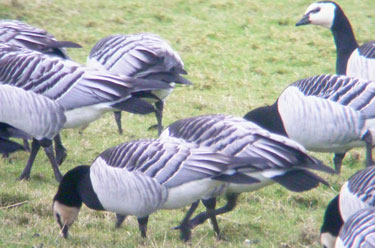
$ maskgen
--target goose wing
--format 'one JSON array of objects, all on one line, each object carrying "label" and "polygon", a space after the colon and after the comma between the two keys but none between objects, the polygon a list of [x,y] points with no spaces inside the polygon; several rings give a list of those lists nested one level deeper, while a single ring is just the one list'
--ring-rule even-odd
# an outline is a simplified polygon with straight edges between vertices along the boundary
[{"label": "goose wing", "polygon": [[179,74],[187,74],[184,68],[184,64],[180,57],[165,40],[154,34],[146,34],[124,35],[113,35],[102,39],[94,46],[89,55],[87,64],[91,67],[105,69],[118,74],[139,78],[152,78],[162,80],[168,82],[172,82],[186,84],[192,83]]},{"label": "goose wing", "polygon": [[353,214],[344,224],[340,231],[338,238],[336,242],[336,248],[353,247],[375,247],[375,208],[367,208],[359,211]]},{"label": "goose wing", "polygon": [[351,177],[348,180],[341,188],[340,193],[340,212],[343,219],[345,221],[354,213],[360,209],[371,207],[375,207],[375,166],[370,166],[356,173]]},{"label": "goose wing", "polygon": [[68,58],[66,53],[64,47],[76,48],[80,48],[81,46],[75,43],[68,41],[57,41],[54,36],[48,33],[44,30],[30,25],[26,23],[16,20],[0,20],[0,42],[25,48],[33,50],[56,55],[63,58]]},{"label": "goose wing", "polygon": [[159,138],[179,142],[184,141],[211,148],[219,151],[227,155],[247,158],[250,163],[253,159],[257,161],[255,171],[260,171],[276,169],[289,169],[294,167],[309,168],[325,171],[332,173],[332,169],[323,165],[321,162],[306,154],[305,149],[297,143],[289,139],[282,136],[273,134],[246,120],[239,118],[226,115],[205,115],[185,119],[177,121],[170,125],[162,134]]},{"label": "goose wing", "polygon": [[121,77],[107,72],[94,70],[80,65],[72,61],[65,60],[50,57],[38,52],[4,45],[0,45],[0,80],[5,83],[12,85],[44,95],[58,102],[67,110],[88,106],[105,102],[116,104],[116,108],[121,108],[120,104],[130,98],[132,92],[136,92],[144,90],[163,89],[169,89],[170,87],[162,82],[155,80],[145,80],[126,77]]},{"label": "goose wing", "polygon": [[368,118],[375,118],[375,106],[374,102],[375,98],[375,82],[365,80],[346,76],[332,75],[317,75],[319,76],[310,77],[296,82],[290,85],[290,87],[296,87],[306,96],[314,96],[336,102],[344,106],[348,106],[363,113]]}]

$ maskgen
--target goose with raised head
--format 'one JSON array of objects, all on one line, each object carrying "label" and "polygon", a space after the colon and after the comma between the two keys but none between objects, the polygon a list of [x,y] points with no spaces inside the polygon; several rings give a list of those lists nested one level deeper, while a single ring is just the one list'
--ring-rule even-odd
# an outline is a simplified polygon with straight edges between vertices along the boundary
[{"label": "goose with raised head", "polygon": [[[100,71],[86,67],[72,61],[46,55],[41,53],[12,46],[0,44],[0,83],[16,86],[45,96],[59,103],[65,110],[66,121],[63,128],[68,128],[85,127],[109,111],[134,109],[153,108],[150,104],[141,100],[134,102],[131,94],[139,91],[148,90],[167,89],[170,87],[163,82],[156,80],[135,79],[129,77],[119,76],[106,71]],[[63,149],[61,142],[57,148],[57,154]]]},{"label": "goose with raised head", "polygon": [[[42,145],[50,161],[57,181],[61,180],[62,176],[59,170],[52,147],[52,140],[59,132],[63,127],[66,121],[66,118],[64,114],[65,110],[61,105],[46,97],[17,87],[6,85],[0,85],[0,124],[4,123],[12,127],[22,131],[33,137],[32,148],[27,164],[20,178],[29,178],[32,164],[39,149]],[[14,144],[10,147],[9,141],[1,139],[0,142],[0,150],[8,150],[14,146]]]},{"label": "goose with raised head", "polygon": [[[213,150],[196,146],[171,143],[160,140],[139,140],[125,143],[108,149],[99,155],[90,166],[79,166],[71,170],[64,175],[53,201],[53,212],[65,238],[67,237],[69,228],[74,222],[83,203],[88,207],[95,210],[102,210],[114,212],[123,216],[133,215],[137,217],[142,238],[146,236],[148,216],[159,209],[171,209],[180,208],[193,203],[196,209],[201,198],[212,189],[227,182],[239,182],[246,183],[257,182],[256,178],[244,175],[239,170],[252,169],[259,162],[255,160],[251,161],[224,155]],[[192,208],[187,214],[182,222],[181,236],[185,242],[190,238],[190,231],[189,220],[194,211]]]},{"label": "goose with raised head", "polygon": [[366,146],[366,166],[373,165],[372,152],[372,147],[374,143],[375,113],[375,82],[345,76],[333,75],[318,75],[297,81],[286,88],[281,94],[273,105],[269,106],[260,107],[251,111],[243,117],[271,131],[286,136],[302,145],[308,150],[319,152],[330,152],[334,153],[334,162],[336,173],[340,173],[342,162],[346,152],[351,149],[357,147]]},{"label": "goose with raised head", "polygon": [[370,166],[356,173],[347,180],[342,186],[339,194],[331,201],[326,210],[321,229],[321,244],[328,248],[333,248],[339,234],[339,232],[342,227],[354,213],[362,209],[371,208],[375,208],[375,197],[373,193],[375,189],[375,166]]},{"label": "goose with raised head", "polygon": [[331,30],[335,42],[337,55],[336,66],[336,74],[344,75],[371,80],[375,80],[375,41],[371,41],[359,46],[356,40],[349,20],[340,6],[336,3],[332,1],[319,1],[321,2],[312,3],[307,9],[304,15],[300,21],[296,23],[296,26],[312,24],[322,26]]},{"label": "goose with raised head", "polygon": [[[308,155],[303,147],[294,141],[282,136],[271,133],[255,124],[238,117],[216,114],[218,115],[205,115],[188,118],[176,121],[170,125],[165,129],[160,137],[161,140],[166,140],[170,142],[199,145],[201,147],[209,147],[229,156],[242,157],[250,161],[255,160],[259,161],[256,168],[246,173],[246,175],[256,178],[258,182],[243,184],[230,183],[215,189],[204,197],[202,201],[206,207],[207,211],[199,215],[190,221],[190,226],[193,227],[202,223],[209,218],[212,220],[214,230],[220,239],[220,231],[215,216],[233,210],[236,205],[238,195],[243,192],[251,192],[276,182],[289,190],[296,192],[301,192],[309,190],[316,187],[321,183],[328,185],[326,181],[312,172],[311,170],[317,170],[329,173],[334,173],[332,169],[326,166],[318,160]],[[219,209],[215,209],[216,205],[216,197],[224,193],[227,198],[227,204],[223,207]]]},{"label": "goose with raised head", "polygon": [[[87,60],[87,65],[90,67],[109,71],[121,75],[137,78],[160,80],[171,86],[168,90],[141,91],[133,94],[134,100],[138,99],[142,99],[154,105],[155,109],[150,109],[140,114],[155,112],[157,122],[158,134],[159,136],[163,128],[162,123],[164,104],[166,99],[172,91],[175,83],[189,85],[192,83],[182,76],[187,74],[182,60],[178,53],[172,49],[169,43],[157,35],[148,33],[142,33],[140,34],[132,34],[126,35],[118,34],[109,36],[102,39],[93,47]],[[121,112],[115,111],[115,118],[120,135],[122,133],[121,120]]]}]

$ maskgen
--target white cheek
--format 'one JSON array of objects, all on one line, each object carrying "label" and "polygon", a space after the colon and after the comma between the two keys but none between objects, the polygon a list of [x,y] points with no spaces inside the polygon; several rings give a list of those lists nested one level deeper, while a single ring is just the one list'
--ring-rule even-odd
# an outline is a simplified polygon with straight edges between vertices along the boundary
[{"label": "white cheek", "polygon": [[329,233],[322,233],[320,237],[321,243],[322,246],[325,247],[330,248],[334,248],[335,246],[336,241],[337,237],[332,235]]}]

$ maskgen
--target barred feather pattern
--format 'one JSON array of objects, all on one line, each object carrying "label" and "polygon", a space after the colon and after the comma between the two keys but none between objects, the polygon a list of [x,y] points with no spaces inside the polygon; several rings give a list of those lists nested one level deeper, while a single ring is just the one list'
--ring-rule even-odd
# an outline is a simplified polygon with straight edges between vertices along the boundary
[{"label": "barred feather pattern", "polygon": [[12,85],[44,95],[58,102],[67,110],[88,106],[105,102],[119,102],[129,98],[131,92],[135,92],[140,90],[157,88],[166,88],[163,83],[157,81],[147,84],[140,79],[135,79],[123,76],[118,76],[107,72],[99,71],[86,67],[84,67],[74,62],[48,56],[41,53],[0,44],[0,81]]},{"label": "barred feather pattern", "polygon": [[252,165],[257,168],[252,171],[260,171],[276,169],[305,168],[309,168],[328,172],[332,172],[331,169],[323,165],[319,161],[305,153],[305,149],[297,143],[285,137],[271,133],[250,122],[243,119],[227,115],[205,115],[189,118],[177,121],[169,126],[161,135],[159,139],[164,139],[177,142],[182,142],[181,140],[217,150],[227,155],[247,158],[250,164],[253,158],[261,162]]},{"label": "barred feather pattern", "polygon": [[[97,62],[101,66],[110,71],[123,75],[140,78],[145,78],[151,74],[159,73],[186,74],[183,62],[178,54],[171,47],[167,42],[157,35],[144,33],[145,34],[123,35],[113,35],[102,39],[94,46],[90,53],[88,60],[88,64]],[[176,83],[181,83],[175,77]]]},{"label": "barred feather pattern", "polygon": [[352,215],[344,224],[340,231],[338,239],[337,239],[335,247],[338,248],[363,247],[375,247],[375,208],[367,208],[359,211]]},{"label": "barred feather pattern", "polygon": [[8,124],[23,131],[37,139],[41,140],[41,139],[46,138],[51,139],[59,133],[63,126],[66,120],[64,113],[64,108],[59,104],[45,97],[16,87],[5,85],[0,85],[0,121]]},{"label": "barred feather pattern", "polygon": [[100,156],[101,159],[105,160],[107,165],[112,167],[123,168],[131,172],[137,171],[142,173],[147,176],[154,178],[160,183],[168,187],[174,187],[186,183],[190,181],[213,177],[219,175],[228,169],[229,165],[235,165],[239,162],[232,158],[216,152],[207,148],[188,146],[166,142],[161,140],[140,140],[138,141],[125,143],[106,150]]},{"label": "barred feather pattern", "polygon": [[[65,59],[68,58],[65,49],[62,47],[80,47],[79,45],[71,42],[61,42],[56,40],[55,37],[44,30],[30,25],[26,23],[16,20],[0,20],[0,43],[12,45],[21,47],[41,52],[44,52],[61,57]],[[51,49],[56,49],[56,51],[52,51]]]},{"label": "barred feather pattern", "polygon": [[375,82],[346,76],[334,75],[317,75],[319,76],[310,77],[296,82],[291,85],[296,87],[306,96],[314,96],[336,102],[344,106],[348,106],[364,114],[368,118],[375,118]]},{"label": "barred feather pattern", "polygon": [[353,52],[348,60],[346,75],[354,77],[361,78],[368,80],[375,80],[375,41],[371,41],[366,43],[355,50]]}]

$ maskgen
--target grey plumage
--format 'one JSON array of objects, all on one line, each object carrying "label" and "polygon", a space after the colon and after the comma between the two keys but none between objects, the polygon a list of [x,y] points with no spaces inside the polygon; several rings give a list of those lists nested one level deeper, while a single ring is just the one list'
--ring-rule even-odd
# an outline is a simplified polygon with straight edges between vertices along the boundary
[{"label": "grey plumage", "polygon": [[80,45],[69,41],[58,41],[53,35],[42,29],[35,27],[23,22],[16,20],[0,20],[0,43],[17,46],[59,57],[66,59],[70,59],[69,58],[64,48],[80,48]]},{"label": "grey plumage", "polygon": [[51,140],[57,135],[64,125],[66,121],[66,118],[64,114],[64,108],[59,104],[47,97],[12,86],[6,85],[0,85],[0,123],[5,123],[28,134],[34,138],[32,151],[29,160],[21,177],[22,178],[28,178],[31,168],[32,163],[35,158],[37,151],[41,145],[45,147],[46,153],[50,160],[57,180],[60,180],[62,176],[59,170],[51,148],[52,142]]},{"label": "grey plumage", "polygon": [[[93,47],[87,60],[87,65],[90,67],[113,72],[118,74],[137,78],[161,80],[167,84],[172,86],[169,90],[145,91],[139,92],[133,95],[138,98],[143,99],[155,105],[155,109],[151,109],[142,113],[143,115],[151,112],[155,112],[158,123],[158,130],[160,135],[162,128],[162,114],[164,106],[164,102],[173,89],[174,83],[183,84],[191,84],[191,82],[183,77],[187,73],[184,68],[184,64],[180,57],[171,47],[168,42],[164,40],[160,37],[154,34],[143,33],[139,34],[126,35],[118,34],[109,36],[102,39]],[[122,133],[121,120],[121,114],[118,112],[115,116],[120,133]]]}]

